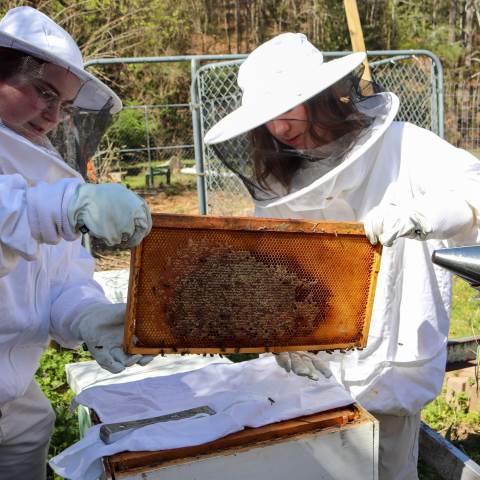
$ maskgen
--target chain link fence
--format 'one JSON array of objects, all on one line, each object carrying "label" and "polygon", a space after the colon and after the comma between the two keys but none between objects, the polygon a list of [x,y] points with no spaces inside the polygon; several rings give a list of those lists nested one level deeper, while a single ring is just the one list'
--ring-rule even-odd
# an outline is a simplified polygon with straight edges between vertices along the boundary
[{"label": "chain link fence", "polygon": [[447,77],[445,85],[445,137],[447,141],[460,148],[467,150],[478,157],[480,157],[480,85],[478,79],[474,78],[467,80],[459,81],[455,78]]},{"label": "chain link fence", "polygon": [[[400,99],[400,109],[396,119],[411,122],[443,136],[442,84],[443,76],[441,63],[431,52],[421,51],[410,51],[406,52],[371,52],[369,60],[374,80],[387,90],[396,93]],[[241,100],[241,93],[236,83],[238,70],[243,60],[237,60],[232,62],[224,62],[203,66],[198,70],[196,84],[199,100],[201,129],[202,139],[207,130],[239,105]],[[253,210],[253,204],[247,190],[239,179],[226,168],[217,156],[214,148],[202,144],[202,150],[206,204],[206,211],[213,215],[249,215]],[[240,157],[246,151],[247,146],[239,140],[237,151]],[[325,53],[326,57],[339,57],[342,53]]]}]

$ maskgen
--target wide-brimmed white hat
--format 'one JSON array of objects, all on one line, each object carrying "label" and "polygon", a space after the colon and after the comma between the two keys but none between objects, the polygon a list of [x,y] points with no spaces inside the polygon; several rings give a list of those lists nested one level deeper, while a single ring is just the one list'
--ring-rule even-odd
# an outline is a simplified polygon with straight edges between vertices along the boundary
[{"label": "wide-brimmed white hat", "polygon": [[364,61],[366,54],[362,52],[354,53],[325,63],[322,53],[308,41],[305,35],[297,33],[283,33],[261,45],[250,54],[240,68],[237,82],[243,93],[241,106],[222,119],[207,132],[204,139],[205,144],[214,144],[228,140],[251,130],[277,117],[318,94],[354,70]]},{"label": "wide-brimmed white hat", "polygon": [[111,113],[118,112],[122,107],[122,103],[118,96],[106,85],[84,69],[83,59],[79,47],[69,34],[44,14],[33,8],[24,6],[11,9],[0,21],[0,46],[10,48],[24,52],[42,60],[61,66],[76,75],[83,83],[74,103],[76,106],[91,110],[98,110],[102,108],[110,101],[112,104]]}]

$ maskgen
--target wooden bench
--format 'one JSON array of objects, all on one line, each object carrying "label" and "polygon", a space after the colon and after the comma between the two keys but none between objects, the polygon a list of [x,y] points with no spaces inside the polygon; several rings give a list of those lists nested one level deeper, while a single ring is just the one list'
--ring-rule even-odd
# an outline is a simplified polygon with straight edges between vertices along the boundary
[{"label": "wooden bench", "polygon": [[167,162],[166,164],[162,164],[158,166],[153,166],[149,168],[145,177],[145,183],[147,188],[154,188],[154,180],[155,176],[165,176],[166,182],[168,184],[170,184],[171,178],[171,173],[170,166]]}]

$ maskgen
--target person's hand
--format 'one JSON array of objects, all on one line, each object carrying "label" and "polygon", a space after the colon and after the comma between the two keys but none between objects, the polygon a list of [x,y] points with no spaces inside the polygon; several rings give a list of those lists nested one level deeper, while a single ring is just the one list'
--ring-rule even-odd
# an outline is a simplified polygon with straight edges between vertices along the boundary
[{"label": "person's hand", "polygon": [[381,204],[373,208],[365,217],[363,222],[366,235],[373,246],[378,242],[389,248],[399,237],[421,240],[432,238],[441,239],[448,239],[458,234],[465,228],[473,225],[474,219],[473,211],[466,202],[446,192],[443,196],[425,196],[415,199],[407,206],[401,206],[391,203]]},{"label": "person's hand", "polygon": [[152,224],[151,216],[148,207],[143,199],[122,185],[116,184],[79,184],[68,205],[68,220],[73,230],[77,231],[85,229],[93,236],[103,240],[111,247],[125,241],[128,247],[132,247],[140,243],[145,236],[150,232]]},{"label": "person's hand", "polygon": [[96,303],[86,307],[80,314],[72,329],[75,336],[83,341],[94,358],[101,367],[113,373],[119,373],[127,367],[137,363],[141,365],[145,365],[151,361],[154,357],[150,356],[134,355],[129,355],[124,352],[122,347],[124,332],[124,325],[126,304],[120,303],[118,304]]},{"label": "person's hand", "polygon": [[288,372],[292,371],[294,373],[300,376],[306,376],[313,380],[318,380],[320,374],[326,378],[329,378],[332,374],[332,373],[326,363],[319,358],[317,354],[309,352],[282,352],[277,354],[274,354],[277,364]]},{"label": "person's hand", "polygon": [[389,204],[385,205],[381,204],[371,210],[366,216],[364,220],[364,226],[365,232],[371,244],[375,245],[379,242],[385,246],[391,246],[397,238],[402,237],[423,240],[432,232],[432,228],[427,219],[418,212],[403,208],[393,204]]}]

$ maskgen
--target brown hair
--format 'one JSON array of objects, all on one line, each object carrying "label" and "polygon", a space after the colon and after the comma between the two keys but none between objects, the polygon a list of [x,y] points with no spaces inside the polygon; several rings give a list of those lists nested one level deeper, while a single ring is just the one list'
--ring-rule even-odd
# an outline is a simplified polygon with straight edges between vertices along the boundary
[{"label": "brown hair", "polygon": [[[343,145],[341,153],[346,154],[354,145],[359,133],[371,125],[373,118],[359,112],[353,100],[357,94],[358,82],[353,78],[347,77],[340,81],[305,102],[309,124],[309,134],[320,147],[324,142],[316,132],[316,127],[320,127],[324,131],[329,131],[332,135],[334,140],[341,138],[350,138],[348,146]],[[253,157],[256,180],[261,187],[268,191],[272,191],[267,181],[272,178],[288,190],[292,179],[295,173],[301,166],[303,158],[295,153],[292,148],[276,140],[268,131],[266,126],[262,125],[251,132],[251,143],[253,147]],[[287,150],[292,150],[292,154],[286,154]]]},{"label": "brown hair", "polygon": [[14,74],[20,72],[26,72],[32,67],[31,62],[36,66],[45,62],[25,52],[7,47],[0,47],[0,63],[1,67],[0,72],[0,81],[4,81]]}]

